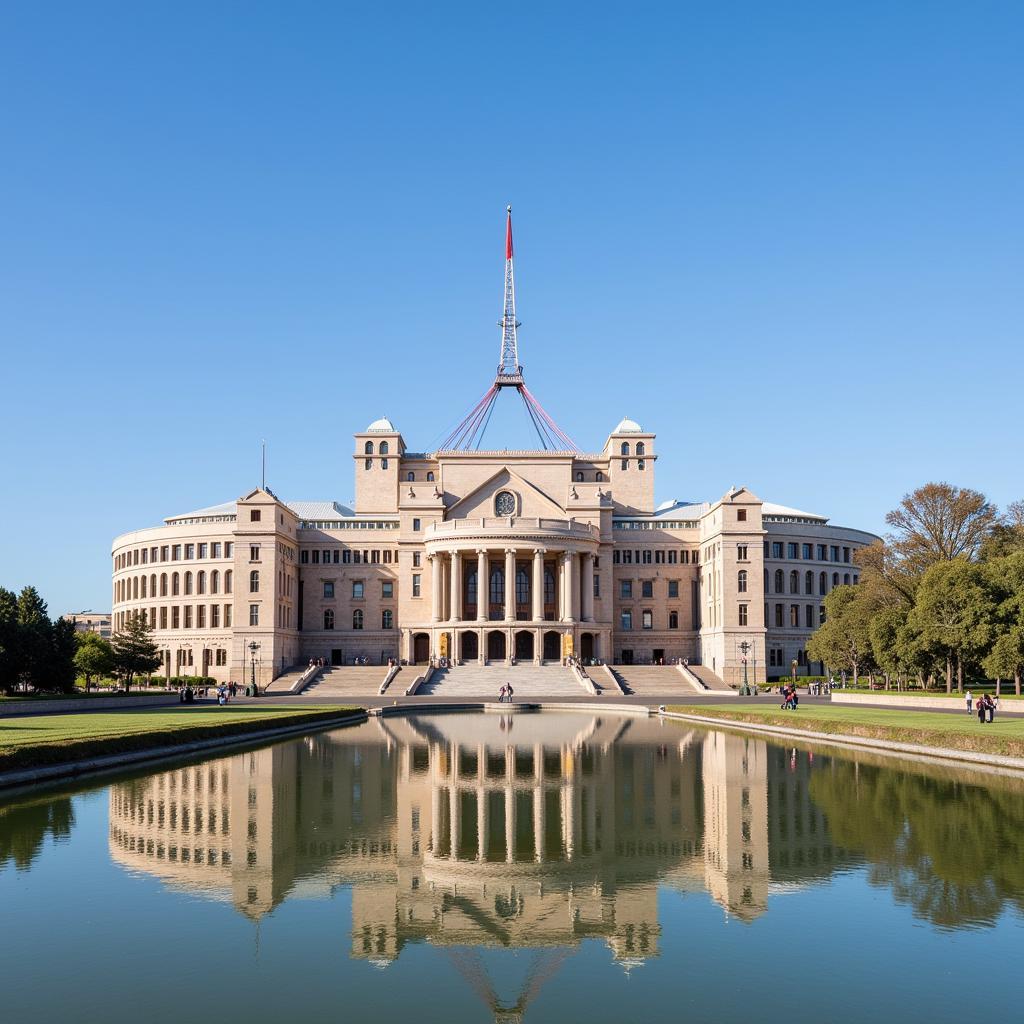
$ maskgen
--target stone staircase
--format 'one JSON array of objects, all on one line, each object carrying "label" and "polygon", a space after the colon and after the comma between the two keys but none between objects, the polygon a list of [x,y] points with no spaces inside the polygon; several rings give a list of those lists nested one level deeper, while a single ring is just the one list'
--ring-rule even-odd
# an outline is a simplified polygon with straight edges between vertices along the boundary
[{"label": "stone staircase", "polygon": [[693,695],[697,688],[674,665],[656,666],[616,665],[611,668],[628,693],[640,696],[685,698]]},{"label": "stone staircase", "polygon": [[336,700],[378,695],[380,686],[389,670],[388,666],[337,666],[325,668],[320,674],[302,693],[302,697],[318,700]]},{"label": "stone staircase", "polygon": [[[287,671],[276,678],[266,686],[264,692],[268,695],[278,696],[288,694],[294,685],[298,683],[302,677],[309,669],[308,663]],[[248,675],[244,682],[248,683]]]},{"label": "stone staircase", "polygon": [[430,679],[420,687],[417,696],[434,696],[443,700],[482,699],[497,701],[502,683],[511,683],[514,691],[513,702],[543,698],[579,697],[590,694],[569,669],[558,665],[537,666],[520,664],[513,666],[460,666],[445,670],[435,670]]},{"label": "stone staircase", "polygon": [[707,666],[691,664],[687,666],[690,673],[712,693],[733,694],[737,693],[730,686]]}]

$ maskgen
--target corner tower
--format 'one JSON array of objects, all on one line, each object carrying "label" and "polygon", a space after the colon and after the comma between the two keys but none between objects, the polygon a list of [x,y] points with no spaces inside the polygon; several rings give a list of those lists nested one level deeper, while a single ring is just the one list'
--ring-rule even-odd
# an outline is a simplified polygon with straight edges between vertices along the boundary
[{"label": "corner tower", "polygon": [[604,450],[609,460],[609,478],[612,484],[611,491],[616,512],[630,514],[652,514],[654,510],[654,464],[657,457],[654,448],[655,434],[644,431],[638,423],[628,418],[623,418],[608,437]]},{"label": "corner tower", "polygon": [[354,457],[355,473],[355,512],[360,513],[395,513],[398,508],[398,489],[400,462],[405,450],[404,440],[387,417],[382,417],[369,425],[365,431],[354,435],[355,443]]}]

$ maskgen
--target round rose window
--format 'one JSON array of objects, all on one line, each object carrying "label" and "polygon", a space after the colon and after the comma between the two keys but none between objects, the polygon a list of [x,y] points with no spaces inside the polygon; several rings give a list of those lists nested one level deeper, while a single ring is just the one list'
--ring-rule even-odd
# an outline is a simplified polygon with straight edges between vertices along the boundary
[{"label": "round rose window", "polygon": [[510,492],[506,491],[501,491],[496,495],[495,502],[495,511],[497,516],[511,516],[515,514],[516,504],[514,495]]}]

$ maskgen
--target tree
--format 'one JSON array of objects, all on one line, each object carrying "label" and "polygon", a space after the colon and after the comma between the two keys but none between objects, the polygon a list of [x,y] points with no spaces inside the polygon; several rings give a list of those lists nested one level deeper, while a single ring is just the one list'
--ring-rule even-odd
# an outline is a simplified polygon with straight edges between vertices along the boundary
[{"label": "tree", "polygon": [[47,605],[33,586],[25,586],[17,598],[17,628],[18,676],[20,681],[35,688],[48,689],[49,674],[53,666],[52,662],[54,649],[53,638],[53,625],[48,615]]},{"label": "tree", "polygon": [[826,620],[812,636],[807,645],[807,656],[832,668],[848,669],[852,672],[855,687],[861,670],[872,665],[872,651],[869,629],[873,611],[874,597],[870,592],[861,590],[859,586],[837,586],[824,599]]},{"label": "tree", "polygon": [[998,518],[990,534],[982,544],[981,555],[982,560],[991,560],[1009,555],[1024,550],[1024,500],[1011,503],[1004,514]]},{"label": "tree", "polygon": [[984,655],[993,640],[992,616],[993,596],[985,570],[962,556],[953,561],[934,563],[924,575],[918,588],[914,607],[907,621],[919,631],[924,648],[945,660],[946,692],[952,692],[953,665],[956,664],[958,692],[962,692],[964,663]]},{"label": "tree", "polygon": [[12,592],[0,586],[0,691],[9,694],[14,692],[20,675],[18,640],[18,617],[17,596]]},{"label": "tree", "polygon": [[1020,696],[1022,673],[1024,669],[1024,549],[1005,557],[993,559],[985,567],[995,599],[991,617],[991,626],[995,638],[990,651],[984,662],[985,672],[997,678],[1014,678],[1015,692]]},{"label": "tree", "polygon": [[162,661],[157,646],[151,639],[153,627],[148,624],[142,614],[134,613],[129,615],[122,629],[114,635],[111,642],[114,658],[114,671],[124,681],[126,690],[130,690],[130,685],[136,675],[147,674],[159,667]]},{"label": "tree", "polygon": [[76,628],[71,620],[61,618],[52,624],[52,649],[49,669],[43,684],[43,688],[62,693],[70,693],[74,691],[76,675],[75,655],[77,651]]},{"label": "tree", "polygon": [[87,691],[95,678],[101,678],[113,673],[115,661],[111,644],[94,632],[82,632],[77,634],[77,648],[74,658],[74,665],[77,672],[85,677]]},{"label": "tree", "polygon": [[912,577],[921,577],[933,564],[952,561],[962,557],[976,559],[983,543],[997,523],[997,511],[980,492],[940,482],[927,484],[904,496],[898,508],[887,514],[886,521],[896,532],[891,542],[895,558],[904,573]]}]

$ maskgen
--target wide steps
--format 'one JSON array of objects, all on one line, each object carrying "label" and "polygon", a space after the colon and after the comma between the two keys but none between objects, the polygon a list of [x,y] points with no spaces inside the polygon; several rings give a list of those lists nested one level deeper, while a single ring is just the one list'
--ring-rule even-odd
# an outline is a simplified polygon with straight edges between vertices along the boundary
[{"label": "wide steps", "polygon": [[387,666],[336,666],[323,669],[321,673],[303,692],[303,696],[311,696],[319,699],[324,698],[377,695],[381,684],[389,670]]},{"label": "wide steps", "polygon": [[430,679],[417,690],[418,695],[435,696],[444,700],[473,699],[497,700],[502,683],[511,683],[514,691],[513,701],[543,698],[577,697],[588,693],[569,669],[559,666],[518,666],[460,666],[444,670],[435,670]]},{"label": "wide steps", "polygon": [[694,688],[684,677],[676,666],[647,666],[617,665],[611,668],[630,693],[639,695],[666,696],[680,695],[684,696],[694,694]]},{"label": "wide steps", "polygon": [[724,692],[733,693],[732,688],[720,677],[709,668],[703,665],[694,665],[690,664],[689,668],[692,673],[713,692]]}]

